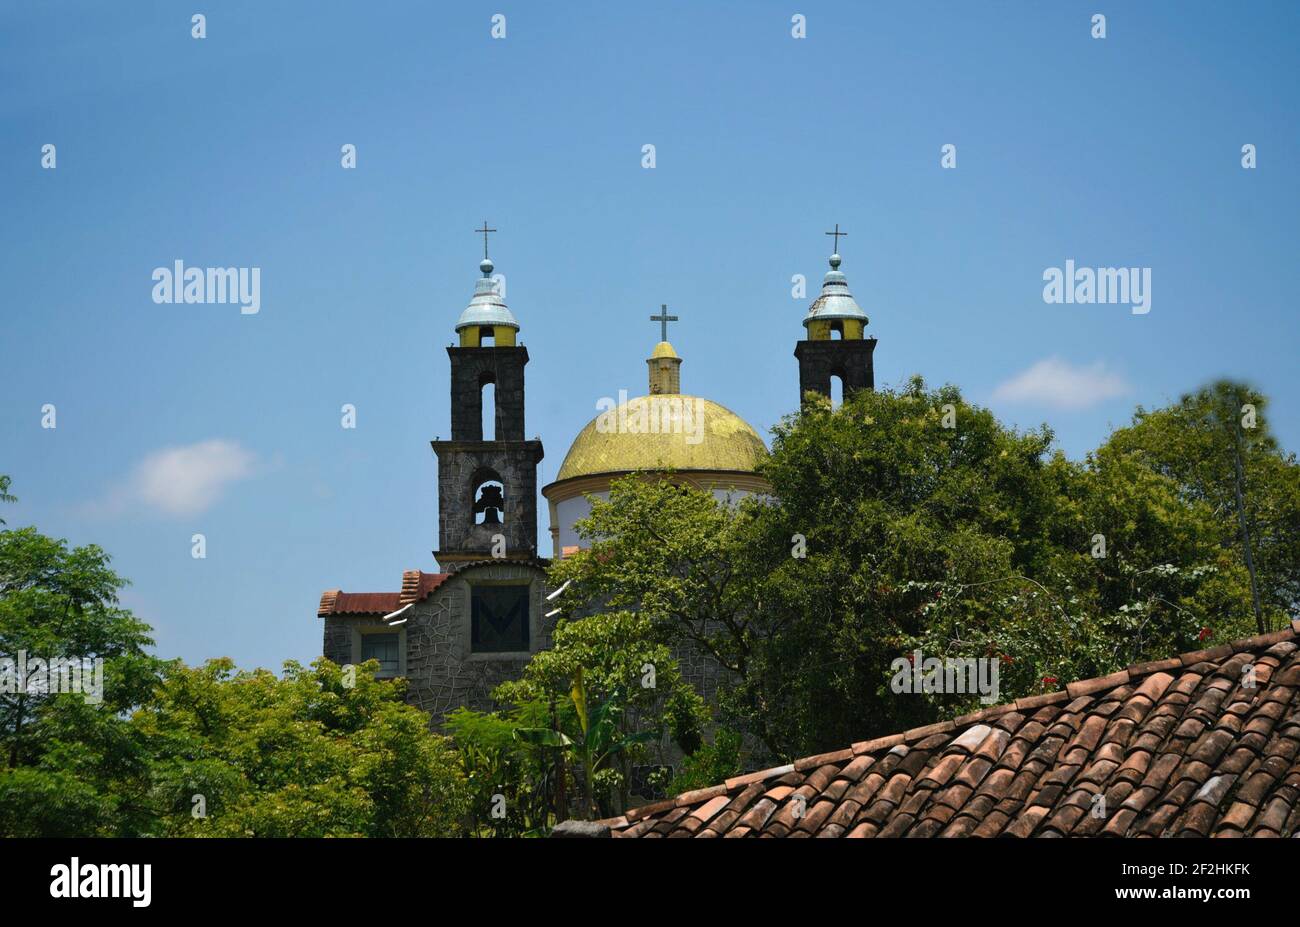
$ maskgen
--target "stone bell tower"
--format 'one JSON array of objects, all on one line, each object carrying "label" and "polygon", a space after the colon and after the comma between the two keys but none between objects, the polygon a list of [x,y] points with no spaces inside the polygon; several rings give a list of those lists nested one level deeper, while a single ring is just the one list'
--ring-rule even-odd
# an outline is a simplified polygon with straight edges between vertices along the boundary
[{"label": "stone bell tower", "polygon": [[807,339],[797,342],[794,353],[799,362],[801,403],[809,391],[830,398],[832,377],[840,377],[845,398],[858,389],[874,389],[873,354],[877,339],[865,335],[868,318],[850,293],[845,276],[839,269],[842,261],[837,248],[838,238],[848,234],[839,231],[837,223],[835,231],[825,233],[836,237],[835,252],[829,258],[830,270],[825,275],[821,294],[810,306],[803,323],[807,331]]},{"label": "stone bell tower", "polygon": [[[451,439],[430,442],[438,458],[439,534],[434,555],[443,569],[450,572],[467,562],[497,558],[509,560],[534,559],[537,555],[536,467],[544,455],[540,440],[525,440],[525,367],[529,359],[526,347],[515,343],[520,326],[506,305],[491,275],[495,266],[487,255],[487,225],[478,231],[484,233],[484,257],[473,297],[455,327],[460,344],[447,347],[451,370]],[[484,391],[492,385],[494,434],[485,438],[483,424]]]}]

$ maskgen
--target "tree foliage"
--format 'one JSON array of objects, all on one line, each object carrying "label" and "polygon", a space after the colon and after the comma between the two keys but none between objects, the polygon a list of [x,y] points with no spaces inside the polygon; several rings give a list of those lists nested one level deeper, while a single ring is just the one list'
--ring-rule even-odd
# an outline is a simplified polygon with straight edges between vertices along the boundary
[{"label": "tree foliage", "polygon": [[[652,757],[653,745],[668,737],[689,753],[698,747],[707,716],[702,697],[685,681],[667,643],[646,617],[615,609],[557,622],[551,648],[533,655],[519,679],[499,685],[493,695],[504,707],[491,713],[461,709],[449,715],[448,726],[475,783],[476,828],[490,835],[537,832],[551,819],[564,819],[573,806],[581,815],[614,814],[629,807],[632,766]],[[490,814],[492,800],[498,801],[498,814]]]},{"label": "tree foliage", "polygon": [[374,680],[374,661],[347,672],[323,659],[309,668],[288,662],[281,677],[267,671],[238,672],[227,658],[190,669],[178,661],[165,663],[148,654],[150,629],[117,603],[124,580],[110,569],[108,556],[94,545],[74,548],[27,528],[0,531],[0,655],[10,660],[66,657],[104,660],[102,701],[9,676],[9,691],[0,693],[0,741],[6,761],[0,771],[0,836],[433,836],[457,833],[469,796],[458,758],[445,739],[429,732],[427,715],[402,701],[404,683]]},{"label": "tree foliage", "polygon": [[987,661],[997,667],[1001,701],[1252,632],[1250,576],[1241,551],[1237,499],[1242,498],[1269,622],[1295,603],[1295,544],[1300,543],[1295,460],[1278,452],[1264,428],[1241,441],[1246,493],[1237,495],[1230,431],[1212,411],[1238,401],[1244,388],[1220,385],[1158,413],[1144,412],[1083,461],[1071,461],[1055,449],[1049,429],[1010,429],[948,385],[932,391],[916,378],[899,390],[860,391],[837,408],[815,400],[777,426],[771,454],[761,468],[773,493],[731,505],[665,478],[634,475],[614,483],[608,500],[592,499],[591,515],[577,525],[590,547],[554,567],[557,580],[572,583],[568,596],[581,603],[629,609],[646,618],[657,641],[698,646],[729,671],[722,719],[752,733],[778,758],[806,755],[981,707],[977,692],[929,693],[905,698],[890,686],[892,663],[918,649],[927,656]]}]

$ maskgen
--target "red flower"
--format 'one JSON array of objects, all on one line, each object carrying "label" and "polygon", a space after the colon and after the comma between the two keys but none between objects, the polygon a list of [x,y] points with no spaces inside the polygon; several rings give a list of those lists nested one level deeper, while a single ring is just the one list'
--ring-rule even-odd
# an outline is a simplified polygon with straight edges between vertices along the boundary
[{"label": "red flower", "polygon": [[1007,664],[1010,664],[1014,662],[1014,658],[1007,654],[1001,654],[1000,657],[1003,662]]},{"label": "red flower", "polygon": [[1213,633],[1212,630],[1207,627],[1202,627],[1198,636],[1198,641],[1202,642],[1211,637]]},{"label": "red flower", "polygon": [[1042,678],[1042,682],[1045,687],[1047,686],[1056,684],[1058,681],[1058,677],[1052,676],[1045,676]]}]

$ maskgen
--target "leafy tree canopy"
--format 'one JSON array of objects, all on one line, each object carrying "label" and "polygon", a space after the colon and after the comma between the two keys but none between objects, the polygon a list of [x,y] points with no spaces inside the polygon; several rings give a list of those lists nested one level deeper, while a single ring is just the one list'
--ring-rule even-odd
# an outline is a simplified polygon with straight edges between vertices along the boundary
[{"label": "leafy tree canopy", "polygon": [[[948,385],[933,391],[917,378],[899,390],[859,391],[837,408],[814,400],[777,426],[771,454],[761,469],[773,493],[728,505],[666,477],[634,475],[614,483],[608,501],[593,498],[591,513],[578,527],[589,547],[554,567],[556,580],[571,582],[566,598],[584,605],[626,608],[644,617],[652,640],[701,648],[731,672],[722,703],[724,719],[751,732],[778,758],[806,755],[981,707],[978,693],[898,693],[890,666],[918,649],[927,657],[982,660],[998,668],[998,701],[1063,686],[1065,682],[1252,633],[1249,572],[1239,546],[1233,479],[1223,467],[1231,431],[1214,430],[1200,400],[1188,399],[1164,413],[1144,413],[1082,462],[1054,451],[1051,431],[1010,429]],[[1282,553],[1300,541],[1294,514],[1295,461],[1276,452],[1265,431],[1243,440],[1247,498],[1264,599],[1279,608],[1294,587]]]}]

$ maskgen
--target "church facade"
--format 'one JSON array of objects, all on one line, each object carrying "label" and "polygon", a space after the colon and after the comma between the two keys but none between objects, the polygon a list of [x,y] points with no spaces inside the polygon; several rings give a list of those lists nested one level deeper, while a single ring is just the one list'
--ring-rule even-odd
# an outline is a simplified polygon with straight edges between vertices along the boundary
[{"label": "church facade", "polygon": [[[406,570],[397,591],[355,593],[332,588],[321,595],[317,613],[323,623],[323,655],[340,666],[378,659],[381,676],[407,678],[409,701],[429,714],[434,728],[455,708],[493,709],[492,689],[519,676],[532,654],[549,647],[558,609],[549,608],[548,559],[537,552],[537,465],[543,458],[542,441],[525,439],[525,371],[529,353],[517,340],[520,325],[497,291],[486,246],[474,295],[455,326],[459,342],[447,348],[450,365],[451,438],[431,442],[438,461],[438,546],[434,553],[440,571]],[[667,307],[651,319],[662,322],[662,337],[647,360],[648,394],[609,405],[576,436],[553,482],[540,490],[548,503],[551,558],[568,556],[582,547],[574,524],[590,512],[591,498],[607,498],[612,481],[635,472],[650,474],[670,470],[676,482],[709,491],[721,500],[771,490],[755,470],[767,451],[762,439],[749,424],[719,403],[681,392],[681,360],[667,337]],[[872,387],[875,339],[865,336],[868,319],[849,292],[837,252],[804,321],[806,336],[796,344],[801,400],[810,392],[830,397],[832,378],[839,377],[845,394]],[[677,654],[684,676],[711,702],[722,671],[705,656],[683,647]],[[483,392],[490,384],[495,397],[494,434],[486,439],[482,423]]]}]

